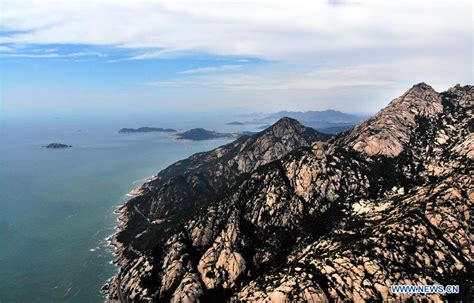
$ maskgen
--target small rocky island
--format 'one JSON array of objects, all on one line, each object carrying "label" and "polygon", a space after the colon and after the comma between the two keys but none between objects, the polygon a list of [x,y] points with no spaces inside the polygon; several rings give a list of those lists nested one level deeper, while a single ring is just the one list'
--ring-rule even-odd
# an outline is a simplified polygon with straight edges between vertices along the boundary
[{"label": "small rocky island", "polygon": [[228,133],[219,133],[214,131],[210,131],[202,128],[195,128],[185,132],[176,134],[174,137],[177,139],[183,140],[187,140],[198,141],[214,139],[227,138],[232,139],[238,137],[234,134]]},{"label": "small rocky island", "polygon": [[68,145],[59,143],[51,143],[45,146],[43,146],[43,148],[54,149],[61,149],[68,148],[72,147],[72,145]]},{"label": "small rocky island", "polygon": [[177,130],[169,128],[165,128],[145,127],[140,127],[138,128],[123,128],[119,130],[119,133],[139,133],[158,132],[167,132],[165,133],[177,132]]}]

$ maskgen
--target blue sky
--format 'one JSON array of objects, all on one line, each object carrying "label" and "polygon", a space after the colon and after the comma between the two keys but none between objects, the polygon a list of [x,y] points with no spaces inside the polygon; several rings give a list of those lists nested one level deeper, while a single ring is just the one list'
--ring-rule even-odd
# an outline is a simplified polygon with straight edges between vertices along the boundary
[{"label": "blue sky", "polygon": [[472,84],[472,5],[470,1],[281,1],[196,1],[108,0],[64,1],[3,0],[0,9],[0,98],[2,114],[21,115],[112,113],[165,111],[234,111],[321,110],[330,108],[351,112],[374,112],[415,83],[424,81],[441,91],[457,83]]}]

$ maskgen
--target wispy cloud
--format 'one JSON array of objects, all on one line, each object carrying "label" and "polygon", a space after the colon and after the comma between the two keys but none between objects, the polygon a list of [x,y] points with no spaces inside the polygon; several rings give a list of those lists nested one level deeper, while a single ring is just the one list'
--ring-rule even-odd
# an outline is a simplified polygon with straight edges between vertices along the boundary
[{"label": "wispy cloud", "polygon": [[392,82],[387,80],[371,78],[367,76],[369,69],[347,68],[345,69],[332,69],[312,71],[313,70],[301,70],[297,72],[287,73],[283,71],[272,71],[270,76],[264,72],[244,73],[228,75],[224,74],[219,76],[213,75],[196,75],[192,77],[171,79],[164,81],[158,81],[146,83],[146,85],[163,88],[192,88],[215,89],[240,90],[303,90],[326,89],[336,88],[342,86],[379,86],[392,84]]},{"label": "wispy cloud", "polygon": [[8,46],[6,46],[0,45],[0,52],[9,52],[14,50],[14,49]]},{"label": "wispy cloud", "polygon": [[[157,59],[161,59],[172,58],[185,55],[189,53],[185,51],[187,50],[175,48],[168,48],[166,49],[148,50],[138,54],[128,57],[127,60],[136,60]],[[135,48],[132,46],[125,46],[129,48]],[[140,49],[140,47],[137,48]]]},{"label": "wispy cloud", "polygon": [[227,61],[241,63],[249,63],[250,61],[249,59],[241,58],[217,58],[217,61]]},{"label": "wispy cloud", "polygon": [[19,53],[15,52],[17,53],[0,53],[0,57],[13,58],[67,58],[90,57],[105,57],[106,55],[100,53],[94,52],[86,52],[64,53],[58,53],[50,52],[40,53],[36,52],[32,53]]},{"label": "wispy cloud", "polygon": [[454,83],[445,80],[444,75],[454,69],[458,71],[451,75],[455,78],[465,78],[469,73],[462,69],[464,63],[461,58],[450,62],[439,62],[436,57],[424,55],[390,61],[383,61],[339,67],[297,66],[276,66],[267,70],[257,70],[249,72],[240,71],[232,74],[204,74],[196,73],[184,78],[181,77],[162,81],[147,82],[148,86],[171,89],[178,88],[191,88],[242,91],[294,91],[330,89],[335,90],[342,87],[389,87],[403,83],[409,85],[423,81],[427,81],[436,86],[443,88]]},{"label": "wispy cloud", "polygon": [[212,73],[219,72],[234,71],[241,70],[243,66],[244,65],[221,65],[221,66],[201,67],[193,69],[186,70],[179,72],[182,74],[199,74]]},{"label": "wispy cloud", "polygon": [[35,49],[32,49],[31,52],[36,53],[54,53],[59,51],[59,49],[57,48],[39,48]]}]

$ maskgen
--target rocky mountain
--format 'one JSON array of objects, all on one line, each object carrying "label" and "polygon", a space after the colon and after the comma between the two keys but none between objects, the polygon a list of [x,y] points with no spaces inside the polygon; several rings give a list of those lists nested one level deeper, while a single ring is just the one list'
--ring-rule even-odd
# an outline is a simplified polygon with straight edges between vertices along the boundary
[{"label": "rocky mountain", "polygon": [[117,247],[117,261],[122,270],[105,288],[111,302],[265,302],[396,301],[414,299],[414,295],[399,295],[390,292],[390,285],[459,284],[460,294],[418,294],[415,299],[439,302],[443,299],[472,301],[473,237],[471,233],[471,211],[474,198],[474,187],[472,182],[474,153],[473,114],[474,86],[457,86],[439,94],[426,84],[422,83],[414,86],[374,116],[351,130],[330,139],[289,119],[283,119],[269,129],[250,137],[244,137],[210,152],[198,154],[170,166],[142,187],[142,194],[128,201],[120,210],[120,232],[112,239]]},{"label": "rocky mountain", "polygon": [[252,136],[242,136],[233,142],[218,148],[209,152],[199,153],[172,165],[152,178],[139,189],[141,195],[130,200],[120,209],[121,225],[121,231],[112,239],[118,248],[118,262],[123,265],[127,264],[143,251],[154,254],[156,250],[162,249],[162,240],[166,240],[166,235],[173,235],[199,209],[204,207],[238,183],[242,176],[265,164],[278,159],[297,147],[308,146],[317,140],[327,140],[328,136],[303,126],[293,119],[283,118],[271,127]]}]

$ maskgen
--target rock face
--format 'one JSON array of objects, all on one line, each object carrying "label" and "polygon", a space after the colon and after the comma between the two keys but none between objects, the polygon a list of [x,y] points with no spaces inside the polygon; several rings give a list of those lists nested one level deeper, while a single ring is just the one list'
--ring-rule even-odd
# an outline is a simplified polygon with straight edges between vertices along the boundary
[{"label": "rock face", "polygon": [[376,115],[358,126],[346,139],[347,143],[359,152],[364,152],[367,156],[381,155],[389,157],[393,157],[397,156],[403,151],[404,147],[410,140],[410,136],[418,125],[417,119],[422,118],[429,118],[443,111],[442,97],[429,86],[423,83],[415,86],[400,97],[392,101],[387,107],[383,109]]},{"label": "rock face", "polygon": [[110,301],[159,302],[261,302],[398,301],[411,299],[413,295],[397,295],[390,292],[390,285],[460,284],[460,294],[418,294],[415,299],[435,301],[454,299],[469,301],[472,291],[473,236],[470,231],[474,187],[472,182],[474,153],[473,116],[474,86],[456,86],[443,93],[438,93],[424,83],[415,86],[373,117],[351,130],[328,140],[319,133],[303,127],[294,120],[284,119],[265,131],[251,137],[244,137],[211,152],[198,154],[172,165],[142,187],[143,194],[127,202],[120,210],[121,230],[115,239],[121,271],[106,287]]}]

